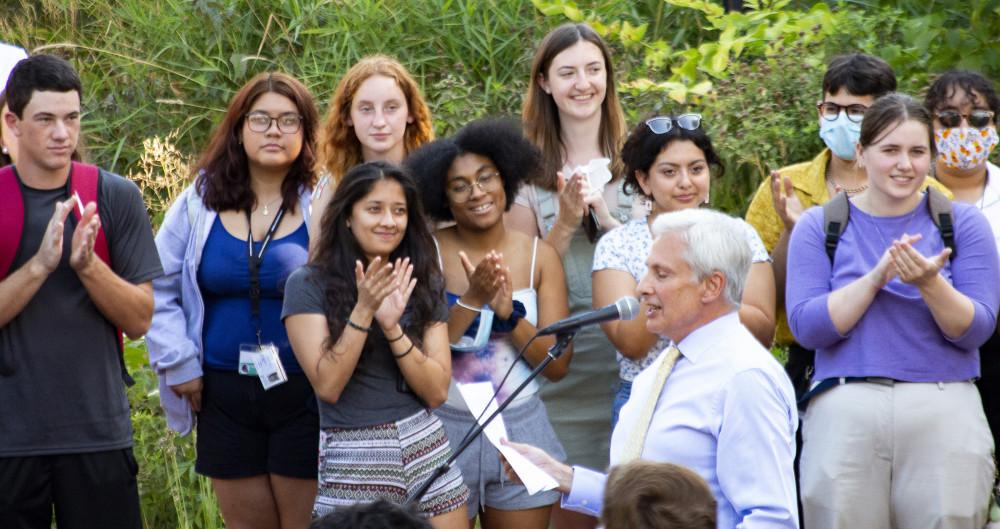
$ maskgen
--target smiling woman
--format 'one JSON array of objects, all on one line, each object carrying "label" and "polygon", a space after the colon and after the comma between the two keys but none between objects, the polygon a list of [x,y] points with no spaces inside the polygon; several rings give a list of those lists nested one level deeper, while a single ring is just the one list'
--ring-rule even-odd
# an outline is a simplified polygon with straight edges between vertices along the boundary
[{"label": "smiling woman", "polygon": [[[626,167],[626,187],[630,193],[638,193],[651,203],[651,212],[646,218],[632,220],[613,230],[600,240],[595,251],[592,280],[595,307],[611,303],[622,296],[637,295],[636,287],[648,269],[645,260],[653,244],[650,228],[657,216],[663,213],[703,207],[708,201],[711,179],[722,174],[724,167],[704,129],[701,114],[683,114],[652,117],[635,125],[621,153]],[[608,322],[601,325],[617,352],[620,381],[614,403],[612,425],[617,423],[618,415],[631,393],[632,382],[638,373],[655,361],[668,344],[662,333],[647,327],[647,319],[641,315],[633,320]],[[746,325],[763,345],[769,346],[774,330],[775,292],[770,259],[759,236],[750,225],[740,221],[740,228],[753,252],[753,260],[748,283],[738,304],[741,322]]]},{"label": "smiling woman", "polygon": [[[787,302],[790,326],[800,344],[816,351],[815,388],[802,421],[801,494],[805,526],[819,528],[890,527],[894,522],[907,527],[984,526],[994,473],[992,439],[973,380],[979,376],[979,346],[994,333],[1000,296],[995,286],[998,269],[997,249],[987,221],[973,205],[956,202],[950,206],[955,248],[947,247],[929,207],[930,197],[919,192],[935,154],[932,120],[926,109],[907,95],[891,94],[877,100],[866,112],[856,152],[871,185],[849,199],[850,217],[833,255],[827,255],[823,210],[809,209],[795,226],[789,249]],[[839,479],[852,468],[865,468],[848,479]]]},{"label": "smiling woman", "polygon": [[[565,278],[557,252],[545,242],[504,226],[503,213],[510,207],[522,181],[539,170],[539,152],[521,133],[515,121],[488,119],[469,123],[452,138],[435,141],[412,154],[406,164],[417,176],[429,214],[436,221],[454,220],[454,225],[436,231],[449,303],[448,332],[452,347],[453,380],[446,403],[435,411],[452,439],[462,439],[476,422],[456,384],[488,382],[500,401],[508,397],[543,359],[555,340],[552,336],[532,340],[537,331],[567,315]],[[530,495],[522,485],[507,483],[502,479],[499,452],[488,442],[480,438],[457,459],[466,484],[470,488],[469,513],[485,529],[509,527],[543,529],[548,526],[550,507],[559,497],[551,491]],[[535,444],[561,457],[564,451],[551,426],[546,410],[538,396],[539,385],[532,381],[503,414],[510,439]],[[556,382],[566,375],[573,352],[569,349],[542,372],[546,378]],[[530,343],[521,358],[517,352]]]},{"label": "smiling woman", "polygon": [[[386,162],[369,162],[354,167],[341,179],[322,219],[322,229],[327,235],[318,241],[309,265],[292,274],[285,292],[283,316],[294,351],[318,397],[320,416],[319,490],[313,510],[317,517],[344,506],[384,499],[401,504],[450,454],[448,439],[439,420],[427,411],[445,401],[451,369],[447,343],[447,310],[433,243],[426,225],[414,182],[408,172]],[[457,469],[453,469],[438,480],[418,506],[436,528],[466,529],[465,506],[469,494]]]},{"label": "smiling woman", "polygon": [[[506,226],[543,239],[560,255],[566,276],[568,311],[574,313],[592,309],[591,270],[595,242],[603,233],[634,217],[644,217],[645,210],[624,193],[618,154],[625,131],[624,116],[616,93],[614,65],[608,46],[596,31],[586,24],[566,23],[549,32],[536,49],[522,112],[525,135],[542,153],[541,170],[520,190],[506,218]],[[538,390],[550,413],[552,424],[570,459],[599,468],[607,467],[611,412],[617,365],[610,352],[613,348],[598,327],[583,328],[575,337],[573,367],[559,384],[545,384]],[[592,189],[587,175],[573,169],[601,158],[610,159],[611,179],[599,189]],[[596,519],[583,519],[555,508],[552,525],[559,529],[596,526]]]}]

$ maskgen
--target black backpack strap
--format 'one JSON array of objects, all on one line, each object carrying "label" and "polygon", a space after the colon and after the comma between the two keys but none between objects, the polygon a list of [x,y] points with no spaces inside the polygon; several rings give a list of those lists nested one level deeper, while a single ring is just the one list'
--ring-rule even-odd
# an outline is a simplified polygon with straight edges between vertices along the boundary
[{"label": "black backpack strap", "polygon": [[933,187],[927,187],[928,206],[931,217],[933,221],[938,228],[945,246],[951,249],[951,253],[948,259],[954,259],[957,253],[957,248],[955,244],[955,233],[953,223],[952,208],[952,204],[950,199],[942,193]]},{"label": "black backpack strap", "polygon": [[841,235],[845,229],[849,216],[849,205],[848,198],[846,193],[838,193],[829,201],[823,205],[823,215],[825,235],[825,246],[826,252],[831,263],[833,263],[835,252]]}]

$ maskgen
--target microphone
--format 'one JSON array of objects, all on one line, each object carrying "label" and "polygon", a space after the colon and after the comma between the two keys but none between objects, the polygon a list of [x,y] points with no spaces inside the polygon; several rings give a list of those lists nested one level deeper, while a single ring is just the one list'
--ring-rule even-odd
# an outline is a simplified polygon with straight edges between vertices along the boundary
[{"label": "microphone", "polygon": [[639,312],[639,301],[633,296],[624,296],[614,303],[601,308],[579,313],[554,323],[537,332],[537,336],[557,334],[575,331],[582,327],[612,320],[633,320]]}]

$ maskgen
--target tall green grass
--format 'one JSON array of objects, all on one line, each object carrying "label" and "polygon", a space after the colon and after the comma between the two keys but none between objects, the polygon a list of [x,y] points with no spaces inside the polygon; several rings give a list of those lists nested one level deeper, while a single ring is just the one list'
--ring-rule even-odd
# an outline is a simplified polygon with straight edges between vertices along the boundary
[{"label": "tall green grass", "polygon": [[[625,111],[632,122],[648,114],[687,109],[701,110],[728,169],[712,191],[714,206],[733,213],[741,213],[756,185],[770,169],[808,158],[819,148],[813,106],[826,60],[837,52],[862,51],[883,55],[896,68],[902,90],[918,93],[933,73],[949,66],[977,67],[994,78],[1000,77],[1000,55],[993,53],[1000,28],[1000,7],[990,0],[972,0],[967,10],[911,0],[872,0],[829,3],[828,27],[803,28],[800,39],[787,31],[789,23],[803,18],[816,2],[756,0],[745,2],[762,10],[726,19],[737,32],[724,36],[705,14],[715,8],[709,0],[595,0],[578,4],[568,0],[288,0],[40,0],[0,6],[0,38],[38,52],[55,52],[71,58],[83,75],[85,87],[85,135],[92,160],[122,174],[139,173],[144,139],[174,135],[173,143],[187,158],[198,153],[234,91],[255,72],[281,69],[302,78],[324,109],[337,80],[349,66],[367,54],[386,53],[398,57],[419,79],[433,112],[437,133],[444,136],[477,116],[519,113],[534,46],[549,29],[570,19],[590,22],[608,35],[622,88]],[[714,89],[705,97],[690,97],[681,105],[662,89],[634,87],[633,81],[663,82],[681,76],[689,83],[710,80]],[[746,44],[722,72],[711,69],[712,52],[734,36]],[[817,42],[806,35],[821,30],[826,37]],[[786,94],[781,100],[768,96],[777,91]]]}]

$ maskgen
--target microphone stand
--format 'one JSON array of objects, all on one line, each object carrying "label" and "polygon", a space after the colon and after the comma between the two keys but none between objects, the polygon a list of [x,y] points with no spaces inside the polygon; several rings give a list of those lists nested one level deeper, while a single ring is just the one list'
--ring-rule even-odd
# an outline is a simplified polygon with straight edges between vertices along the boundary
[{"label": "microphone stand", "polygon": [[434,470],[431,476],[426,480],[410,495],[405,503],[406,507],[416,507],[421,499],[427,492],[435,481],[444,475],[458,458],[496,417],[517,397],[519,393],[541,373],[551,361],[559,358],[575,336],[577,329],[571,331],[557,334],[555,344],[551,347],[543,360],[509,396],[506,400],[499,404],[496,410],[481,423],[477,422],[476,426],[466,435],[464,440],[445,462]]}]

